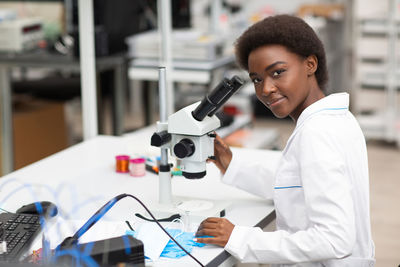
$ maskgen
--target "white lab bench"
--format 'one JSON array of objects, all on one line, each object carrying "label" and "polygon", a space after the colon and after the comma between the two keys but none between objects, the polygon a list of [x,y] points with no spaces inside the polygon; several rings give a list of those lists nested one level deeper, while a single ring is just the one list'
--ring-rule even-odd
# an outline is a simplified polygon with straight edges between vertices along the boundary
[{"label": "white lab bench", "polygon": [[[76,145],[7,175],[0,179],[0,207],[12,212],[23,205],[34,201],[45,200],[54,202],[60,210],[59,216],[64,216],[74,220],[86,220],[107,201],[119,194],[124,193],[132,194],[140,198],[151,209],[158,201],[158,178],[155,174],[149,173],[142,177],[133,177],[128,174],[115,173],[115,156],[119,154],[127,154],[132,156],[145,155],[158,155],[160,149],[150,146],[150,135],[153,131],[152,126],[120,137],[112,136],[99,136]],[[232,203],[226,210],[226,217],[235,224],[264,227],[275,218],[273,203],[222,183],[218,169],[212,164],[207,164],[207,174],[203,179],[191,180],[178,176],[172,177],[172,188],[173,196],[178,196],[211,200],[223,200]],[[223,248],[209,245],[202,248],[195,248],[191,253],[207,266],[230,266],[236,262]],[[144,210],[132,199],[125,199],[116,204],[104,218],[105,220],[122,222],[126,220],[133,222],[138,219],[134,216],[135,211],[143,214]],[[269,163],[277,166],[281,153],[276,151],[249,149],[233,149],[233,153],[243,153],[254,159],[267,158]],[[195,262],[187,255],[177,260],[163,259],[151,264],[155,266],[196,266]]]}]

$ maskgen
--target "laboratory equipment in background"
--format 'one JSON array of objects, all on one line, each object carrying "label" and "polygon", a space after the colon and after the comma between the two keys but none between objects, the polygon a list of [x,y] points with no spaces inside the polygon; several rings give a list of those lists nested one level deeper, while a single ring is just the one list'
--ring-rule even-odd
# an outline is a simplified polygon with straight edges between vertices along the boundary
[{"label": "laboratory equipment in background", "polygon": [[0,9],[0,23],[4,21],[7,21],[16,19],[17,15],[15,11],[11,9]]},{"label": "laboratory equipment in background", "polygon": [[[171,40],[172,42],[172,54],[174,59],[183,60],[198,60],[211,61],[231,54],[231,43],[228,36],[220,35],[206,34],[193,29],[179,29],[172,32]],[[157,31],[149,31],[138,34],[136,34],[126,38],[125,41],[128,47],[128,53],[130,57],[139,58],[147,58],[151,59],[158,58],[161,45],[159,35]]]},{"label": "laboratory equipment in background", "polygon": [[41,18],[17,18],[19,19],[8,20],[0,22],[0,52],[21,52],[34,49],[38,47],[38,43],[42,40],[44,36],[43,29],[43,24]]}]

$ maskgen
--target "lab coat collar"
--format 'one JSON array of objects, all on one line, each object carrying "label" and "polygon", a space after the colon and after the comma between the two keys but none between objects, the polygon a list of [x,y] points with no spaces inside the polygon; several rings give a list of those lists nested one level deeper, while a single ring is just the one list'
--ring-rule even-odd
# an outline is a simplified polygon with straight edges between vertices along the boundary
[{"label": "lab coat collar", "polygon": [[337,93],[329,95],[317,101],[306,108],[300,115],[296,124],[296,128],[302,125],[303,122],[316,113],[323,111],[330,113],[340,113],[347,112],[349,107],[349,94],[345,92],[341,93]]},{"label": "lab coat collar", "polygon": [[294,131],[287,142],[286,146],[283,152],[285,154],[292,140],[305,121],[315,115],[321,112],[332,114],[341,114],[347,112],[349,107],[349,94],[344,92],[342,93],[338,93],[332,94],[321,99],[317,101],[309,106],[302,112],[297,121],[296,126]]}]

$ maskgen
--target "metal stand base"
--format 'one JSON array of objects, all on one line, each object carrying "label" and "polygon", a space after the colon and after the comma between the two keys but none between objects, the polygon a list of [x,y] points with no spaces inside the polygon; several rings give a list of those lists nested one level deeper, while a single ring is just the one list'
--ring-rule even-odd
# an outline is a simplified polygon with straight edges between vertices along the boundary
[{"label": "metal stand base", "polygon": [[224,201],[197,199],[185,197],[173,197],[173,204],[169,205],[166,205],[158,203],[151,206],[151,211],[157,219],[161,218],[165,218],[169,217],[174,214],[181,214],[181,219],[185,225],[185,231],[196,231],[199,224],[205,219],[209,217],[221,217],[225,216],[226,209],[231,205],[232,202]]}]

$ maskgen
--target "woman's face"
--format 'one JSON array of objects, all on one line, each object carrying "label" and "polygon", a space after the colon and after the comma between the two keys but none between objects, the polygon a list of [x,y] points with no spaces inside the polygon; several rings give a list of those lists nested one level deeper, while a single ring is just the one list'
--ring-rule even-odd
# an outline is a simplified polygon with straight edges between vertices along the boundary
[{"label": "woman's face", "polygon": [[276,117],[281,118],[289,116],[296,121],[304,109],[316,101],[324,96],[322,92],[319,88],[314,74],[317,68],[317,60],[315,56],[311,56],[307,58],[303,58],[296,54],[291,52],[281,45],[266,45],[253,50],[250,54],[248,59],[249,67],[249,75],[254,84],[257,96],[260,101],[273,112]]}]

